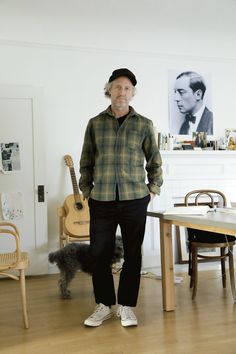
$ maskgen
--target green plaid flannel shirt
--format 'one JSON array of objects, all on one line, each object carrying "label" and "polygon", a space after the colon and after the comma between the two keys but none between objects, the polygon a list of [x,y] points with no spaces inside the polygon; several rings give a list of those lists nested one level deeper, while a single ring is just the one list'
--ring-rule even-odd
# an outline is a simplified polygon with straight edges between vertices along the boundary
[{"label": "green plaid flannel shirt", "polygon": [[[91,197],[96,200],[103,201],[112,201],[116,199],[116,189],[118,186],[119,200],[130,200],[142,198],[151,192],[155,194],[160,194],[160,187],[163,183],[161,166],[162,162],[155,138],[152,121],[140,115],[131,106],[128,116],[121,126],[113,115],[110,106],[106,110],[90,120],[87,126],[80,161],[80,174],[79,187],[85,198]],[[146,159],[146,165],[143,164]]]}]

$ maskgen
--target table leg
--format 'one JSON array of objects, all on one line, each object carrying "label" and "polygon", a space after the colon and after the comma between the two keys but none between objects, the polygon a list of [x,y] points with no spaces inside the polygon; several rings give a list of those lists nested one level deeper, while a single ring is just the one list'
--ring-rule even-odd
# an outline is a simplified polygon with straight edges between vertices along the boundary
[{"label": "table leg", "polygon": [[169,222],[164,220],[160,220],[160,236],[161,258],[162,282],[162,289],[163,309],[166,311],[175,311],[175,300],[174,277],[173,253],[172,242],[172,224]]}]

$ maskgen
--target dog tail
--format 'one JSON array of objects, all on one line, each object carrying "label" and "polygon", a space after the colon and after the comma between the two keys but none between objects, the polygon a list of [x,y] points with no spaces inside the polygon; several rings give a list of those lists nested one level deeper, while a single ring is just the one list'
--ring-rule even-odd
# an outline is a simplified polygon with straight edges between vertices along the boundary
[{"label": "dog tail", "polygon": [[51,263],[55,263],[57,261],[58,257],[58,251],[54,252],[49,253],[48,258],[49,262]]}]

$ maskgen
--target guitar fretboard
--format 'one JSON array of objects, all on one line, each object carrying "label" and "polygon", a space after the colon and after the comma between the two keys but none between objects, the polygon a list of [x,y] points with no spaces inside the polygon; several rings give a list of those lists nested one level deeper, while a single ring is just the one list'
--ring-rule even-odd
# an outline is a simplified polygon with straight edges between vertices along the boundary
[{"label": "guitar fretboard", "polygon": [[70,172],[72,183],[75,199],[76,201],[80,202],[79,190],[78,188],[75,172],[73,167],[68,168],[70,169]]},{"label": "guitar fretboard", "polygon": [[72,180],[72,184],[75,204],[76,209],[80,210],[81,209],[83,208],[83,204],[81,201],[79,190],[77,182],[76,176],[73,165],[73,161],[70,155],[65,155],[64,158],[66,165],[69,167],[71,179]]}]

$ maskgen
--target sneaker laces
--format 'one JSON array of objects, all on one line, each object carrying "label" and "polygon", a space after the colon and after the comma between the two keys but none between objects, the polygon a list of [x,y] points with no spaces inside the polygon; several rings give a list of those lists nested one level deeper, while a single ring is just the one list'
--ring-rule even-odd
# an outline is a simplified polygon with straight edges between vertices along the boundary
[{"label": "sneaker laces", "polygon": [[91,319],[96,318],[96,315],[104,310],[104,307],[107,307],[101,303],[99,304],[95,307],[95,309],[93,313],[90,317]]},{"label": "sneaker laces", "polygon": [[133,320],[137,320],[135,315],[132,310],[129,306],[121,306],[118,308],[117,315],[117,316],[122,318],[122,320],[125,320],[129,319]]}]

